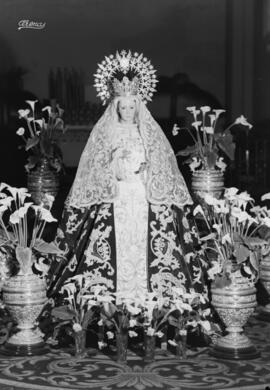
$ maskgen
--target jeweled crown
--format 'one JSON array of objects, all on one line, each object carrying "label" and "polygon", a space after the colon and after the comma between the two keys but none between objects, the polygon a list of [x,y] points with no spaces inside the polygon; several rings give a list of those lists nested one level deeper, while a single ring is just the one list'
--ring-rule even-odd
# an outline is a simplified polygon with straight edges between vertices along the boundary
[{"label": "jeweled crown", "polygon": [[[144,102],[151,101],[153,94],[156,90],[157,79],[155,73],[156,72],[148,59],[141,54],[135,53],[133,54],[124,50],[115,54],[107,57],[99,64],[95,77],[95,86],[97,90],[97,96],[101,99],[104,105],[111,97],[118,96],[139,95]],[[120,72],[124,74],[122,81],[118,80],[115,75]],[[126,75],[129,72],[136,75],[130,81]]]},{"label": "jeweled crown", "polygon": [[128,96],[137,95],[139,90],[139,80],[136,76],[131,80],[128,79],[125,75],[121,81],[115,78],[113,80],[112,85],[114,96]]}]

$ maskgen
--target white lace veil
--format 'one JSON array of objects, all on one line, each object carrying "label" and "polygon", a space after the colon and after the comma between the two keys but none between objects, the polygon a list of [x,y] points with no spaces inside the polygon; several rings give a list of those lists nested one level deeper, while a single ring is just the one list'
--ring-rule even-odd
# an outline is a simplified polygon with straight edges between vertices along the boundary
[{"label": "white lace veil", "polygon": [[[66,202],[66,206],[72,206],[77,208],[88,207],[95,204],[106,203],[113,203],[118,194],[118,186],[114,171],[111,163],[112,159],[112,152],[111,147],[114,131],[118,123],[117,102],[117,97],[108,106],[105,112],[93,128],[87,143],[81,156],[75,179]],[[147,180],[146,189],[147,199],[150,203],[157,204],[175,205],[179,207],[193,203],[182,175],[179,170],[174,152],[170,144],[162,130],[142,101],[138,98],[137,108],[139,131],[142,138],[146,153],[147,163]]]}]

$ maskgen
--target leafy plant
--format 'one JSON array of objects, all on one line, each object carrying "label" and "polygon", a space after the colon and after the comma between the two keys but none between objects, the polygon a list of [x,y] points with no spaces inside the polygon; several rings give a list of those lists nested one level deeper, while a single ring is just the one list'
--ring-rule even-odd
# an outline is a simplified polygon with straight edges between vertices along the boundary
[{"label": "leafy plant", "polygon": [[205,202],[205,206],[204,210],[199,204],[194,210],[194,215],[201,214],[204,219],[209,232],[207,236],[201,238],[206,252],[209,255],[211,266],[208,272],[209,278],[215,280],[216,285],[223,286],[231,284],[232,277],[237,270],[241,271],[250,279],[255,281],[258,277],[259,268],[258,259],[258,247],[265,245],[266,241],[258,237],[258,231],[263,226],[270,226],[269,210],[267,216],[262,214],[262,207],[254,205],[254,201],[247,192],[240,192],[236,187],[226,188],[223,199],[217,199],[209,194],[201,194]]},{"label": "leafy plant", "polygon": [[199,168],[211,169],[218,167],[221,171],[225,170],[226,165],[223,161],[223,158],[219,156],[219,150],[223,151],[228,157],[230,160],[234,160],[235,148],[235,144],[230,130],[233,126],[238,125],[246,126],[250,129],[253,128],[251,124],[247,122],[246,118],[242,115],[238,118],[229,126],[224,130],[219,130],[217,125],[220,115],[225,112],[225,110],[219,109],[212,109],[207,106],[203,106],[198,109],[194,106],[185,108],[193,115],[194,122],[192,124],[192,129],[186,128],[180,128],[176,123],[174,126],[172,132],[174,136],[177,136],[180,130],[184,129],[188,131],[194,143],[193,145],[187,147],[183,150],[177,152],[176,156],[189,156],[185,163],[189,164],[192,171],[193,171]]},{"label": "leafy plant", "polygon": [[62,118],[64,111],[57,104],[55,110],[50,106],[42,107],[42,118],[36,119],[35,107],[37,100],[33,101],[25,101],[30,107],[30,109],[22,109],[18,110],[19,118],[25,120],[27,125],[28,136],[26,136],[26,130],[23,126],[17,130],[17,134],[22,137],[25,143],[25,150],[31,153],[28,159],[28,163],[24,166],[28,172],[34,168],[45,158],[49,161],[50,166],[58,172],[63,168],[63,164],[62,153],[56,141],[58,130],[64,131],[64,123]]},{"label": "leafy plant", "polygon": [[19,264],[20,270],[24,273],[29,272],[34,262],[33,252],[45,254],[56,254],[61,255],[62,251],[53,243],[47,243],[41,238],[46,224],[57,221],[52,215],[50,211],[54,200],[53,196],[45,194],[43,201],[39,206],[33,204],[33,202],[27,202],[27,199],[31,197],[26,188],[20,188],[12,187],[4,183],[0,183],[0,245],[3,249],[11,251],[15,254]]}]

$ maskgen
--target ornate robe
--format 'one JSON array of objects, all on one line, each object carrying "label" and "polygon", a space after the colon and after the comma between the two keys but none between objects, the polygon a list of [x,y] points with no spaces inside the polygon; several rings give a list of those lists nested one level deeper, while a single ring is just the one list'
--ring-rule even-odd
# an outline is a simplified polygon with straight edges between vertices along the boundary
[{"label": "ornate robe", "polygon": [[118,181],[118,195],[113,203],[105,203],[85,208],[66,207],[59,226],[56,241],[65,254],[65,258],[56,258],[52,263],[50,271],[50,286],[49,295],[54,296],[69,277],[79,274],[105,282],[111,290],[138,297],[143,296],[145,292],[154,290],[161,284],[181,286],[189,290],[193,288],[196,292],[206,293],[206,287],[203,281],[203,256],[198,247],[197,232],[190,216],[191,206],[180,208],[163,204],[151,204],[147,202],[145,191],[147,159],[142,141],[136,125],[123,126],[119,125],[112,140],[111,151],[111,163]]}]

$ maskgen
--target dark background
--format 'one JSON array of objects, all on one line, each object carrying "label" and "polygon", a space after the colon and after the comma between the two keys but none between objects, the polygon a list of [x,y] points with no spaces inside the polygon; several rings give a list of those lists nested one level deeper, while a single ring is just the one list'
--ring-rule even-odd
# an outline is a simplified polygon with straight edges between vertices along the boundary
[{"label": "dark background", "polygon": [[[15,134],[20,124],[16,111],[23,107],[26,99],[38,99],[43,105],[55,98],[65,110],[65,123],[72,126],[73,132],[65,134],[64,157],[68,170],[65,182],[68,187],[72,180],[81,150],[92,126],[102,111],[98,104],[93,86],[93,76],[98,62],[102,61],[104,55],[113,54],[118,50],[125,49],[142,52],[152,61],[160,81],[158,91],[149,107],[154,116],[161,124],[174,149],[183,148],[188,141],[187,136],[181,133],[177,138],[171,136],[171,129],[174,122],[183,124],[189,121],[185,106],[207,104],[214,108],[221,107],[227,109],[226,122],[230,123],[242,113],[254,126],[249,135],[242,131],[235,133],[238,144],[235,162],[228,167],[226,185],[235,185],[257,193],[268,191],[270,186],[268,153],[269,149],[270,55],[270,0],[0,0],[0,130],[1,134],[0,159],[0,180],[18,186],[26,184],[25,168],[26,154],[18,148],[21,139]],[[45,23],[44,29],[18,29],[18,23],[23,20]],[[185,178],[189,183],[190,173],[179,160]],[[250,151],[250,165],[245,164],[246,149]],[[71,85],[76,87],[77,94],[72,93]]]}]

